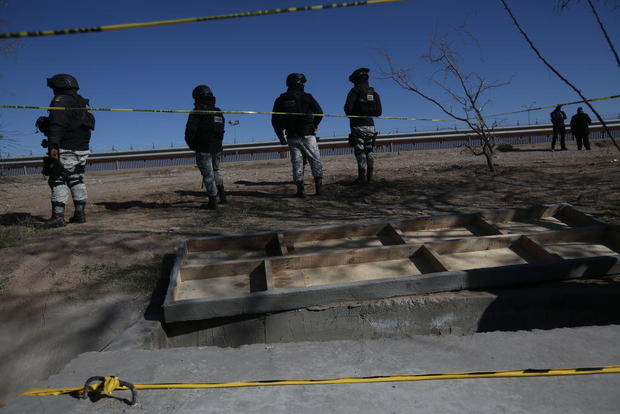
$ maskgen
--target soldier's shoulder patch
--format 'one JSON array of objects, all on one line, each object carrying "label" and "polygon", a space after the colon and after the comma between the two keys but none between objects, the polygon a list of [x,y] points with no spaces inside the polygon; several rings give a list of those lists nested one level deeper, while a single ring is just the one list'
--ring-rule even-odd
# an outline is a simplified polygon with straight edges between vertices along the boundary
[{"label": "soldier's shoulder patch", "polygon": [[53,98],[52,102],[52,106],[71,106],[71,105],[73,101],[71,97],[66,95],[58,95]]}]

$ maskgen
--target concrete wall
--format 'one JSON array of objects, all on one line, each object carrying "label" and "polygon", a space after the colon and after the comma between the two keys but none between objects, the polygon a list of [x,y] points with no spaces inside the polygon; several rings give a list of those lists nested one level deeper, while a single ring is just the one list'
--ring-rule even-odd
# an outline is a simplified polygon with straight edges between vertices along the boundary
[{"label": "concrete wall", "polygon": [[596,280],[578,280],[552,283],[536,286],[481,292],[463,291],[401,297],[317,307],[268,314],[206,320],[162,325],[157,321],[142,321],[133,326],[108,346],[105,350],[138,349],[202,346],[237,347],[245,344],[389,338],[405,338],[415,335],[469,335],[476,332],[507,331],[613,324],[620,324],[620,276]]}]

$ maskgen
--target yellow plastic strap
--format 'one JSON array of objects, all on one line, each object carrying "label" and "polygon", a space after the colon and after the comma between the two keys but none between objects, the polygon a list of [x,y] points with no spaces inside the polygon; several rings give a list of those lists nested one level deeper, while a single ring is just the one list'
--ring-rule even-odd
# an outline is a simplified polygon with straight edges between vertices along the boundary
[{"label": "yellow plastic strap", "polygon": [[191,113],[202,114],[234,114],[239,115],[248,114],[253,115],[257,114],[266,115],[309,115],[321,117],[354,118],[368,118],[398,120],[421,121],[444,122],[452,122],[455,120],[450,120],[431,118],[398,117],[390,116],[369,116],[351,115],[329,114],[316,114],[296,113],[278,112],[256,111],[233,111],[187,110],[157,109],[140,109],[118,108],[82,108],[60,107],[34,106],[0,105],[0,109],[25,109],[48,110],[64,110],[122,112],[136,112],[159,113],[178,113],[187,114]]},{"label": "yellow plastic strap", "polygon": [[493,115],[490,115],[490,117],[494,117],[507,115],[528,112],[540,110],[545,109],[553,108],[559,105],[565,106],[566,105],[572,105],[587,102],[591,102],[607,100],[615,99],[620,98],[620,95],[614,95],[610,96],[602,97],[590,99],[563,103],[543,106],[534,108],[530,108],[523,110],[511,112],[502,113]]},{"label": "yellow plastic strap", "polygon": [[139,28],[207,21],[238,18],[279,14],[296,12],[321,10],[326,9],[370,5],[399,2],[408,0],[367,0],[320,5],[296,7],[262,10],[219,15],[198,17],[146,22],[86,27],[72,29],[50,30],[27,32],[5,33],[0,33],[0,39],[31,37],[60,35],[86,33],[107,31]]},{"label": "yellow plastic strap", "polygon": [[[502,371],[480,371],[453,373],[399,375],[389,376],[355,377],[328,379],[303,379],[233,382],[213,383],[171,383],[135,384],[135,390],[178,389],[200,389],[223,388],[255,387],[301,385],[353,384],[360,383],[370,383],[393,382],[437,380],[488,378],[516,378],[550,376],[567,376],[620,373],[620,365],[607,366],[551,369],[533,369]],[[44,396],[66,394],[81,391],[83,387],[72,387],[70,388],[49,388],[31,389],[20,395],[26,396]],[[128,389],[117,385],[115,389]]]},{"label": "yellow plastic strap", "polygon": [[118,377],[114,376],[106,376],[103,385],[103,389],[102,393],[105,394],[110,395],[114,392],[113,391],[120,388],[120,381]]}]

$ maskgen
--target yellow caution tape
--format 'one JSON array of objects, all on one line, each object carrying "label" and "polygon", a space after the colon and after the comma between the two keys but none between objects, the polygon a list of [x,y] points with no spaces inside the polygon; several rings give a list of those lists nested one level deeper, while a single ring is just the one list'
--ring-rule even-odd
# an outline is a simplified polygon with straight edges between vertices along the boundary
[{"label": "yellow caution tape", "polygon": [[284,8],[235,13],[220,15],[198,17],[146,22],[76,28],[76,29],[49,30],[29,32],[3,33],[0,34],[0,39],[31,37],[59,35],[98,32],[149,27],[168,25],[200,22],[207,21],[258,16],[270,15],[306,11],[313,11],[327,9],[370,5],[406,1],[408,0],[369,0],[365,1],[358,1],[308,6]]},{"label": "yellow caution tape", "polygon": [[607,100],[615,99],[620,98],[620,95],[614,95],[610,96],[602,97],[584,100],[569,102],[557,104],[543,106],[534,108],[530,108],[523,110],[511,112],[502,113],[493,115],[490,115],[490,117],[494,117],[507,115],[527,112],[540,110],[545,109],[553,108],[559,105],[565,106],[566,105],[570,105],[587,102],[591,102]]},{"label": "yellow caution tape", "polygon": [[222,111],[200,110],[177,110],[155,109],[140,109],[118,108],[78,108],[64,107],[30,106],[4,105],[0,105],[0,109],[32,109],[55,110],[75,110],[98,111],[121,112],[139,112],[162,113],[185,113],[208,114],[254,114],[277,115],[309,115],[323,117],[354,118],[371,118],[397,120],[423,121],[444,122],[452,122],[455,120],[450,120],[430,118],[397,117],[389,116],[370,116],[350,115],[328,114],[315,114],[297,113],[277,112],[255,111]]},{"label": "yellow caution tape", "polygon": [[[136,390],[177,389],[200,389],[223,388],[255,387],[301,385],[347,384],[416,381],[485,378],[513,378],[549,376],[566,376],[620,373],[620,365],[609,366],[548,369],[533,369],[502,371],[482,371],[451,373],[403,375],[387,376],[355,377],[328,379],[310,379],[255,381],[211,383],[172,383],[134,384]],[[69,388],[37,388],[29,390],[20,395],[29,396],[41,396],[58,395],[83,391],[83,387],[71,387]],[[90,386],[89,390],[97,390],[100,384]],[[123,390],[128,388],[120,386],[115,389]]]}]

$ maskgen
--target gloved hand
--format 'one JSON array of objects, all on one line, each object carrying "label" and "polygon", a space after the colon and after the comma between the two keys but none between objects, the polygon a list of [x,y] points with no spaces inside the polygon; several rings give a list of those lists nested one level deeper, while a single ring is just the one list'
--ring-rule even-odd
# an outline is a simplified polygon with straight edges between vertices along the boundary
[{"label": "gloved hand", "polygon": [[59,160],[59,153],[58,149],[54,147],[50,147],[48,150],[48,156],[57,160]]}]

